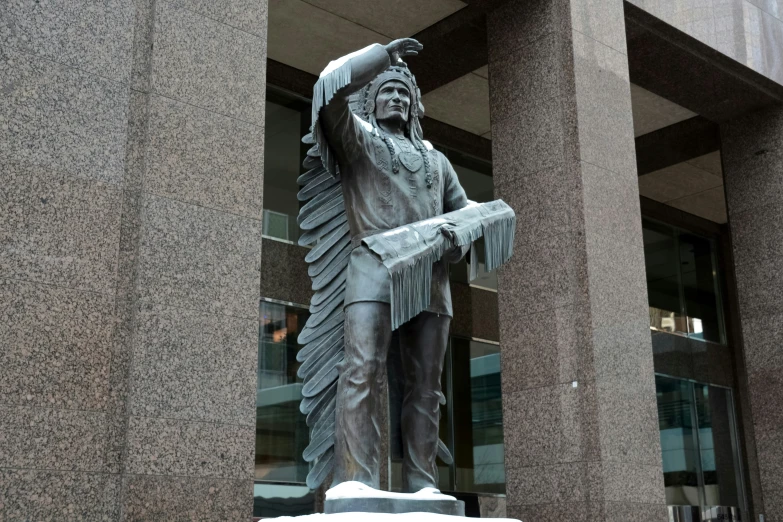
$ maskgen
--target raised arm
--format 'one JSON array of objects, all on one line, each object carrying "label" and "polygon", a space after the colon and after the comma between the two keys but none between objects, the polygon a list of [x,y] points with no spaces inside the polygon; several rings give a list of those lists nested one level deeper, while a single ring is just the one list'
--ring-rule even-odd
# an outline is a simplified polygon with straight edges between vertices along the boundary
[{"label": "raised arm", "polygon": [[321,74],[314,87],[312,120],[313,134],[319,147],[324,165],[332,174],[336,174],[337,161],[350,161],[362,150],[364,138],[359,123],[353,115],[349,107],[349,97],[394,63],[400,62],[402,56],[418,54],[422,46],[415,40],[407,38],[393,41],[385,46],[374,44],[331,62]]}]

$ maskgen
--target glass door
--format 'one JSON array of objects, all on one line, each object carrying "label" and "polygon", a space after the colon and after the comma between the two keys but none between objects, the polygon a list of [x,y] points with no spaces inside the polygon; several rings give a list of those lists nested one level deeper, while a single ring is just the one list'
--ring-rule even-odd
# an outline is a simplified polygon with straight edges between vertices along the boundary
[{"label": "glass door", "polygon": [[713,506],[726,506],[746,510],[740,463],[740,454],[737,436],[732,391],[727,388],[663,376],[656,374],[656,385],[666,500],[668,505],[679,506],[698,506],[702,512]]}]

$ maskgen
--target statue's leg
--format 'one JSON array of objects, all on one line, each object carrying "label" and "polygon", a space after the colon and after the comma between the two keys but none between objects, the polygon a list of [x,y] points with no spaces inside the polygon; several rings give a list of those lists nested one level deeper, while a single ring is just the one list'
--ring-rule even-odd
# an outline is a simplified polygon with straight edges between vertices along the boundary
[{"label": "statue's leg", "polygon": [[415,492],[426,487],[437,487],[438,477],[436,463],[439,421],[440,417],[441,377],[445,353],[447,347],[450,317],[424,312],[400,327],[400,347],[405,378],[405,391],[402,409],[402,430],[404,453],[402,474],[404,492]]},{"label": "statue's leg", "polygon": [[391,335],[390,306],[386,303],[372,302],[357,302],[345,307],[345,356],[338,383],[337,398],[335,452],[335,472],[333,485],[348,481],[358,481],[374,488],[379,489],[379,457],[380,439],[379,408],[387,406],[380,404],[382,381],[385,376],[385,367]]}]

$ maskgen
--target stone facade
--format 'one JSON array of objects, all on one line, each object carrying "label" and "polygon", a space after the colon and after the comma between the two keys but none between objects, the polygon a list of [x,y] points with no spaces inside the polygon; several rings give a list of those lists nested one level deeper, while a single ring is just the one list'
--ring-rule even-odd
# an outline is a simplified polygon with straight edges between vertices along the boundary
[{"label": "stone facade", "polygon": [[783,57],[780,52],[783,45],[783,4],[778,0],[695,0],[683,3],[654,0],[628,0],[631,4],[635,5],[697,40],[779,84],[783,84]]},{"label": "stone facade", "polygon": [[758,468],[760,476],[759,492],[753,498],[756,513],[765,513],[767,521],[776,522],[783,520],[783,416],[779,400],[783,392],[783,344],[783,275],[778,258],[783,252],[783,233],[780,226],[783,215],[783,111],[778,110],[752,114],[727,123],[721,127],[727,199],[732,241],[745,367],[750,406],[750,422],[755,439],[755,455],[747,456]]},{"label": "stone facade", "polygon": [[0,356],[0,520],[133,520],[248,519],[252,503],[256,354],[258,315],[267,16],[265,0],[239,10],[234,2],[139,2],[59,2],[43,4],[14,1],[4,4],[0,29],[0,66],[4,96],[0,106],[0,158],[2,177],[0,274],[2,350]]}]

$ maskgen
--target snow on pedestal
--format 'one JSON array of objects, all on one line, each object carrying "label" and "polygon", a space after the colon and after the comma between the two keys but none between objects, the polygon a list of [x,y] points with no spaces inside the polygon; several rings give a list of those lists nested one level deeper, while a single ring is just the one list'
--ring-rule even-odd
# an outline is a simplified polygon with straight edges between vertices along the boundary
[{"label": "snow on pedestal", "polygon": [[350,498],[378,498],[401,499],[432,500],[457,500],[452,496],[443,494],[438,490],[434,488],[424,488],[415,493],[403,493],[378,490],[357,481],[348,481],[337,485],[330,489],[326,493],[326,500],[330,500]]},{"label": "snow on pedestal", "polygon": [[[453,522],[466,520],[466,518],[432,513],[423,513],[417,512],[392,514],[352,512],[348,513],[322,514],[316,514],[293,517],[283,517],[272,519],[276,521],[317,522],[419,522]],[[486,519],[495,522],[521,522],[517,519],[497,518],[492,519]]]},{"label": "snow on pedestal", "polygon": [[[459,517],[434,513],[415,512],[390,514],[382,513],[346,512],[348,513],[316,514],[293,517],[280,517],[273,520],[280,521],[317,522],[402,522],[452,522],[459,520],[464,520],[464,517]],[[377,498],[415,500],[457,500],[452,496],[443,494],[435,488],[425,488],[415,493],[402,493],[377,490],[359,482],[350,481],[342,483],[326,491],[326,500],[361,498]],[[499,522],[521,522],[515,519],[498,518],[492,520]]]}]

